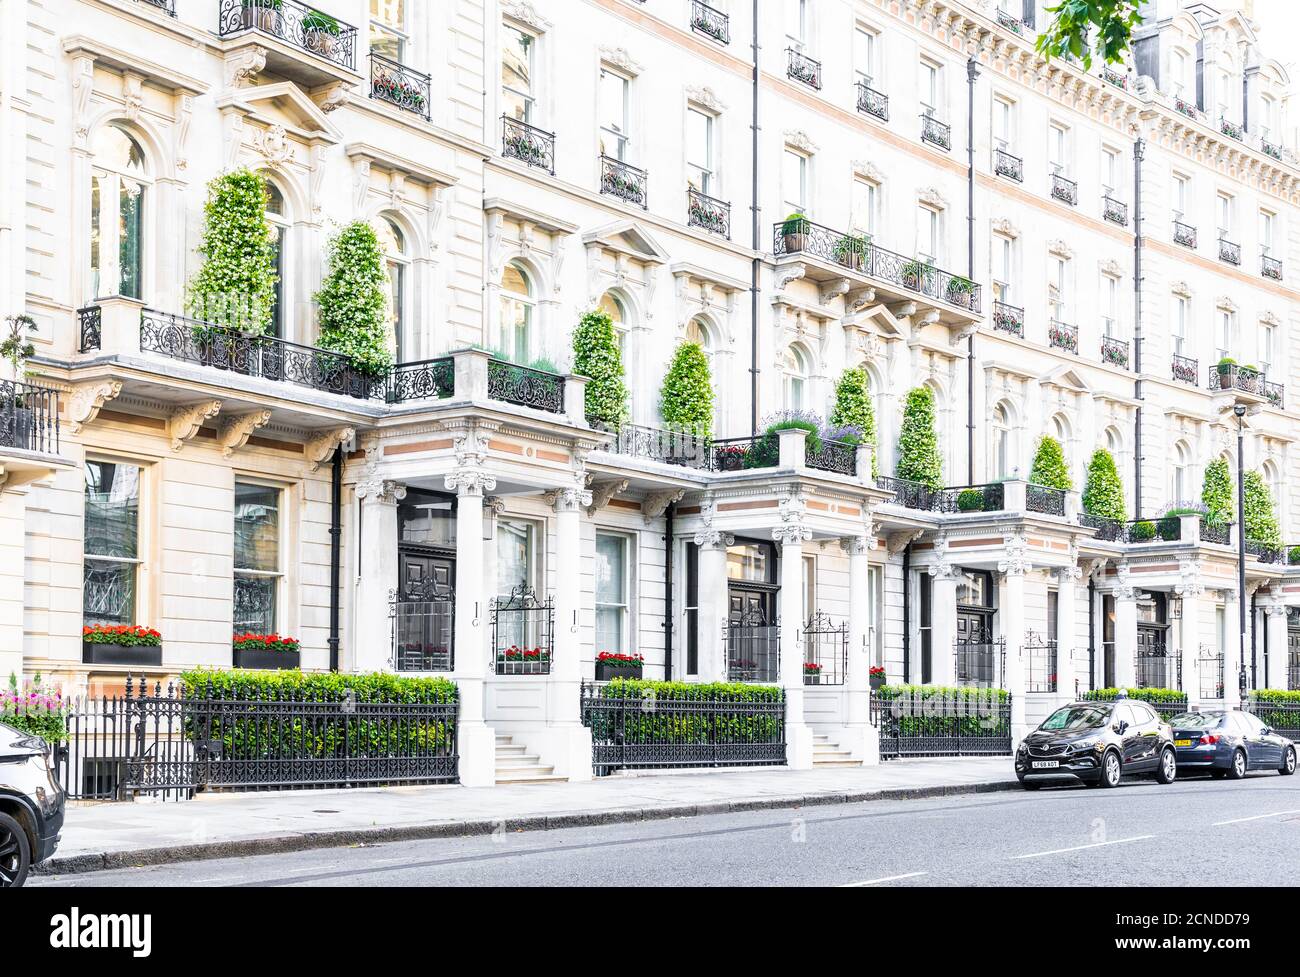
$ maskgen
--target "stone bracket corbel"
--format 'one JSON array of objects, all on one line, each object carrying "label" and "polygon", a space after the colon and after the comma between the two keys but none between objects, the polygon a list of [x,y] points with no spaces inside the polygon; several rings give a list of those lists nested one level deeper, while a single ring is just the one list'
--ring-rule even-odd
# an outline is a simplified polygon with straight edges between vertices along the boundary
[{"label": "stone bracket corbel", "polygon": [[614,496],[626,490],[629,484],[629,479],[621,479],[602,482],[592,484],[591,491],[592,502],[587,508],[587,516],[594,516],[596,512],[606,507]]},{"label": "stone bracket corbel", "polygon": [[642,504],[642,511],[645,524],[649,525],[656,519],[664,515],[668,506],[681,501],[685,494],[686,489],[671,489],[647,493]]},{"label": "stone bracket corbel", "polygon": [[222,408],[222,401],[213,399],[181,407],[172,412],[168,420],[167,431],[171,441],[172,452],[179,452],[187,442],[197,436],[205,421],[217,416]]},{"label": "stone bracket corbel", "polygon": [[222,448],[224,457],[228,459],[233,456],[234,452],[244,447],[254,432],[268,424],[272,413],[268,408],[241,415],[232,416],[221,425],[218,435],[218,442]]},{"label": "stone bracket corbel", "polygon": [[355,429],[351,427],[340,427],[325,431],[308,441],[304,446],[304,453],[310,464],[309,471],[314,473],[333,456],[334,452],[351,442],[355,436]]},{"label": "stone bracket corbel", "polygon": [[69,400],[68,416],[73,434],[78,434],[88,425],[94,422],[105,404],[119,396],[122,390],[122,382],[114,380],[99,380],[73,386]]}]

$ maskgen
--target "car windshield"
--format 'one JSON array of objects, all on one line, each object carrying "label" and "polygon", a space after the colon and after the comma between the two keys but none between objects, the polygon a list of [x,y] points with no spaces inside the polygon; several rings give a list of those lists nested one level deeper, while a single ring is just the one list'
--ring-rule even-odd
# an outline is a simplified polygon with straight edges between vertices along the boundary
[{"label": "car windshield", "polygon": [[1174,716],[1169,723],[1172,727],[1196,729],[1207,729],[1218,725],[1223,717],[1223,713],[1193,713],[1189,712]]},{"label": "car windshield", "polygon": [[1057,710],[1043,722],[1039,728],[1048,731],[1078,731],[1103,727],[1109,718],[1110,710],[1108,706],[1094,705],[1071,705]]}]

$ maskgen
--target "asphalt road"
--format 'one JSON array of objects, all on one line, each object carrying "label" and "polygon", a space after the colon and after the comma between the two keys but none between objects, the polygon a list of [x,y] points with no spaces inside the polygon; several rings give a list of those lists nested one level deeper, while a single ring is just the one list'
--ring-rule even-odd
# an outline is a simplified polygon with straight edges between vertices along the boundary
[{"label": "asphalt road", "polygon": [[1300,778],[1261,772],[1242,782],[1183,780],[1166,787],[1140,780],[1111,791],[1076,787],[919,800],[836,805],[486,837],[405,842],[296,853],[235,858],[69,876],[33,878],[32,886],[508,886],[805,885],[815,886],[1058,885],[1293,885],[1300,877]]}]

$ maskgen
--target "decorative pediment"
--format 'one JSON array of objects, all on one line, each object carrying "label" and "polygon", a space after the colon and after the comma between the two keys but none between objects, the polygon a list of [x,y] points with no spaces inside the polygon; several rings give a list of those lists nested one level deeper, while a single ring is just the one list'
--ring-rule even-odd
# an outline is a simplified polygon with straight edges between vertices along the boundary
[{"label": "decorative pediment", "polygon": [[1073,259],[1075,251],[1063,240],[1059,239],[1053,239],[1048,242],[1048,251],[1052,254],[1067,259]]},{"label": "decorative pediment", "polygon": [[1011,220],[1004,218],[995,218],[992,223],[992,229],[997,233],[1010,238],[1015,239],[1019,238],[1021,233],[1018,227]]},{"label": "decorative pediment", "polygon": [[880,183],[884,182],[884,173],[875,164],[868,160],[855,160],[851,163],[854,175],[876,183]]},{"label": "decorative pediment", "polygon": [[601,60],[604,64],[634,76],[640,74],[643,68],[630,54],[624,47],[611,48],[602,46],[599,50]]},{"label": "decorative pediment", "polygon": [[519,23],[539,31],[546,31],[552,24],[539,14],[534,5],[526,0],[504,0],[501,6],[501,11],[504,16]]},{"label": "decorative pediment", "polygon": [[718,113],[724,112],[727,107],[711,88],[707,86],[698,87],[688,86],[686,90],[687,99],[694,104],[711,112]]},{"label": "decorative pediment", "polygon": [[1175,280],[1170,283],[1170,290],[1173,294],[1189,298],[1192,297],[1192,291],[1190,286],[1186,281],[1180,280]]},{"label": "decorative pediment", "polygon": [[811,154],[815,154],[818,148],[808,135],[804,130],[788,130],[784,132],[784,137],[786,145],[805,153]]},{"label": "decorative pediment", "polygon": [[375,168],[401,174],[411,180],[428,185],[448,188],[455,185],[459,178],[453,174],[432,168],[418,162],[385,151],[366,143],[349,143],[345,148],[345,153],[354,163],[365,162]]},{"label": "decorative pediment", "polygon": [[1068,366],[1059,366],[1040,378],[1041,384],[1079,393],[1091,394],[1091,388],[1076,369]]},{"label": "decorative pediment", "polygon": [[311,145],[319,143],[334,144],[341,140],[341,133],[329,120],[326,113],[294,84],[285,82],[236,89],[216,98],[216,106],[224,115],[237,114],[268,129],[279,126],[285,133]]},{"label": "decorative pediment", "polygon": [[1219,309],[1234,313],[1238,312],[1238,306],[1229,295],[1222,295],[1217,298],[1215,302],[1215,307]]},{"label": "decorative pediment", "polygon": [[83,35],[76,35],[63,39],[63,50],[74,59],[85,58],[96,64],[124,74],[133,74],[152,85],[174,94],[196,96],[204,94],[208,89],[207,83],[166,66]]},{"label": "decorative pediment", "polygon": [[1259,314],[1259,321],[1264,324],[1272,326],[1281,326],[1281,321],[1280,317],[1270,310],[1262,310]]},{"label": "decorative pediment", "polygon": [[1099,269],[1103,275],[1114,277],[1122,277],[1124,272],[1123,268],[1118,262],[1113,259],[1103,259],[1098,262]]},{"label": "decorative pediment", "polygon": [[864,326],[869,325],[874,327],[882,336],[904,337],[904,325],[896,315],[886,306],[882,304],[877,304],[863,311],[857,318],[857,323]]},{"label": "decorative pediment", "polygon": [[935,187],[929,187],[918,190],[918,202],[928,205],[937,209],[946,209],[949,204],[941,192]]},{"label": "decorative pediment", "polygon": [[630,220],[623,220],[588,233],[582,238],[587,247],[598,246],[617,255],[623,255],[645,264],[654,265],[661,265],[667,262],[669,255],[637,222]]}]

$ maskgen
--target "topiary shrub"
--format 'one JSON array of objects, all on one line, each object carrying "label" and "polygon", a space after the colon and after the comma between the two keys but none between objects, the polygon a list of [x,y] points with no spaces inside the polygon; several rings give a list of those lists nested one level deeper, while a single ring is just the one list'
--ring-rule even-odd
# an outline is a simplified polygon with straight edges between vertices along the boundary
[{"label": "topiary shrub", "polygon": [[1061,444],[1052,436],[1043,436],[1039,442],[1031,469],[1030,482],[1037,485],[1062,490],[1071,490],[1073,486]]},{"label": "topiary shrub", "polygon": [[589,378],[585,390],[585,413],[590,422],[603,424],[611,428],[618,428],[628,417],[628,391],[616,332],[609,314],[599,310],[592,310],[581,317],[572,337],[573,361],[573,373]]},{"label": "topiary shrub", "polygon": [[1082,498],[1083,510],[1090,515],[1122,522],[1126,520],[1126,510],[1122,482],[1112,455],[1105,449],[1097,449],[1090,460],[1087,472],[1086,486]]},{"label": "topiary shrub", "polygon": [[942,464],[935,427],[935,408],[933,391],[927,387],[918,387],[908,392],[899,438],[899,455],[896,471],[897,478],[918,482],[936,490],[942,487]]},{"label": "topiary shrub", "polygon": [[1227,460],[1221,457],[1210,463],[1205,470],[1201,499],[1206,511],[1206,522],[1217,525],[1224,525],[1232,522],[1234,508],[1233,499],[1234,493],[1233,480]]},{"label": "topiary shrub", "polygon": [[1247,471],[1243,478],[1245,539],[1276,548],[1281,546],[1280,528],[1276,518],[1272,496],[1262,476],[1256,471]]},{"label": "topiary shrub", "polygon": [[[851,426],[859,432],[860,441],[874,446],[876,442],[876,430],[873,404],[868,387],[867,371],[859,368],[845,370],[836,385],[834,405],[828,422],[834,426]],[[872,477],[879,475],[875,451],[872,452]]]},{"label": "topiary shrub", "polygon": [[1300,546],[1292,546],[1288,552],[1288,563],[1291,565],[1295,565],[1300,564]]},{"label": "topiary shrub", "polygon": [[985,498],[983,490],[978,489],[964,489],[957,496],[957,506],[960,512],[976,512],[983,511]]},{"label": "topiary shrub", "polygon": [[252,170],[241,169],[214,178],[208,185],[208,195],[204,210],[204,229],[199,251],[205,258],[203,265],[189,284],[186,306],[187,314],[204,322],[258,335],[265,334],[272,324],[275,289],[278,279],[275,270],[274,232],[266,217],[268,194],[264,178]]},{"label": "topiary shrub", "polygon": [[317,343],[319,348],[332,351],[349,357],[360,372],[373,377],[383,375],[392,365],[387,324],[389,281],[377,235],[369,222],[357,221],[344,227],[330,240],[328,248],[328,270],[320,290],[315,297],[320,309],[320,333]]},{"label": "topiary shrub", "polygon": [[1134,542],[1141,542],[1150,541],[1154,539],[1156,535],[1156,524],[1150,521],[1140,521],[1131,525],[1129,539]]},{"label": "topiary shrub", "polygon": [[662,387],[660,409],[664,423],[672,428],[689,432],[700,437],[711,437],[713,427],[714,395],[708,359],[700,344],[684,340],[677,348]]}]

